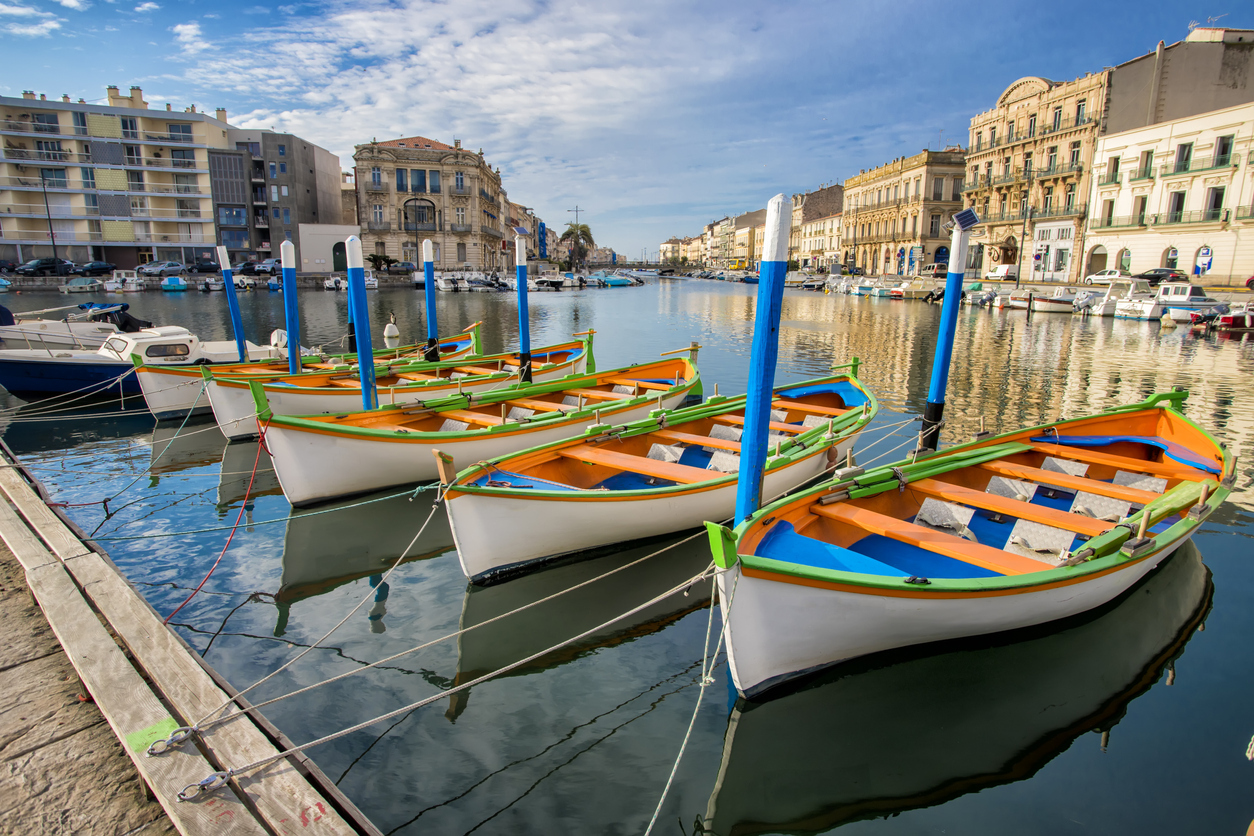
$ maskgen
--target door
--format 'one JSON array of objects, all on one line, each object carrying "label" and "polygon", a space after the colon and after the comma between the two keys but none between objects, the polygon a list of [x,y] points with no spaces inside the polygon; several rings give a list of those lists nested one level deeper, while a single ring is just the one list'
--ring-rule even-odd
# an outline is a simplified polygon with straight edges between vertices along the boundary
[{"label": "door", "polygon": [[338,242],[332,246],[332,252],[333,272],[345,272],[347,269],[346,256],[346,248],[344,242]]}]

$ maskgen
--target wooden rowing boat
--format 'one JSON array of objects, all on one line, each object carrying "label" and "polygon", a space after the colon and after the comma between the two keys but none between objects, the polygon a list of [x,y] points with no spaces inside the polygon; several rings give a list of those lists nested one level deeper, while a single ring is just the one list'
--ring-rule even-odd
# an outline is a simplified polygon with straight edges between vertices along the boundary
[{"label": "wooden rowing boat", "polygon": [[1120,595],[1193,535],[1200,523],[1227,497],[1233,483],[1235,456],[1177,410],[1188,393],[1174,391],[1095,415],[978,439],[917,460],[864,472],[840,471],[819,487],[764,507],[734,530],[708,523],[719,576],[730,668],[738,692],[749,697],[797,675],[840,661],[898,647],[1041,624],[1092,609]]},{"label": "wooden rowing boat", "polygon": [[[463,392],[477,392],[506,386],[519,378],[520,359],[517,351],[436,363],[401,361],[375,367],[375,380],[379,405],[408,404]],[[360,377],[355,368],[336,368],[292,376],[285,374],[262,382],[273,413],[283,415],[309,415],[353,412],[361,409]],[[249,385],[258,378],[219,377],[213,369],[204,369],[205,392],[222,432],[230,439],[254,436],[258,431],[255,404]],[[547,346],[532,352],[532,382],[551,380],[575,373],[596,370],[592,355],[592,331],[587,332],[572,341]]]},{"label": "wooden rowing boat", "polygon": [[[143,357],[135,357],[136,378],[150,411],[160,420],[182,417],[191,412],[209,412],[211,408],[209,398],[203,394],[204,381],[201,365],[148,364]],[[213,364],[213,374],[218,377],[278,379],[289,375],[289,365],[286,356],[279,359]],[[476,322],[459,333],[441,339],[438,343],[443,361],[481,355],[480,323]],[[336,369],[356,369],[356,354],[310,354],[301,357],[302,368],[312,371]],[[394,348],[377,349],[373,353],[376,363],[389,363],[404,360],[420,362],[425,345],[408,345]]]},{"label": "wooden rowing boat", "polygon": [[279,481],[294,506],[391,486],[433,480],[437,475],[437,459],[431,454],[436,448],[468,461],[485,460],[576,435],[595,423],[602,434],[613,430],[612,423],[624,424],[647,417],[652,410],[676,407],[689,397],[700,394],[700,377],[694,362],[686,358],[664,360],[585,375],[571,375],[549,382],[464,393],[424,402],[390,405],[369,411],[323,416],[275,415],[268,401],[271,388],[252,382],[258,424],[272,455]]},{"label": "wooden rowing boat", "polygon": [[[444,494],[462,568],[473,582],[491,582],[561,556],[619,542],[663,535],[731,517],[735,504],[741,433],[745,418],[745,395],[734,397],[714,396],[703,404],[652,416],[608,435],[595,432],[477,464],[460,472]],[[831,469],[878,412],[878,403],[851,372],[776,388],[773,404],[771,451],[764,475],[764,494],[778,497]]]}]

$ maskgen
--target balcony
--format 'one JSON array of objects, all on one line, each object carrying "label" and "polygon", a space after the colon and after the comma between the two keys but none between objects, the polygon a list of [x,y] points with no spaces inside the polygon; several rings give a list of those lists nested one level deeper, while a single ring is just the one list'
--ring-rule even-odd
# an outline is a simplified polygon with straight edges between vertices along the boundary
[{"label": "balcony", "polygon": [[449,225],[452,233],[469,233],[473,231],[473,224],[461,223],[453,223]]},{"label": "balcony", "polygon": [[1155,226],[1164,225],[1175,225],[1226,222],[1229,214],[1228,210],[1220,209],[1200,210],[1164,213],[1152,216],[1149,224]]},{"label": "balcony", "polygon": [[480,225],[480,229],[481,233],[498,238],[504,238],[504,234],[500,231],[492,227],[485,225]]},{"label": "balcony", "polygon": [[192,135],[185,134],[152,133],[144,132],[144,142],[153,143],[171,144],[176,143],[189,144],[194,142]]},{"label": "balcony", "polygon": [[1235,215],[1236,220],[1248,220],[1254,218],[1254,206],[1245,206],[1237,208]]},{"label": "balcony", "polygon": [[1233,159],[1231,154],[1217,157],[1208,165],[1200,161],[1192,160],[1178,161],[1165,164],[1160,168],[1160,177],[1184,174],[1192,174],[1207,171],[1234,168],[1238,165]]},{"label": "balcony", "polygon": [[1121,185],[1121,174],[1117,171],[1112,173],[1103,175],[1102,178],[1097,181],[1097,186],[1117,186]]},{"label": "balcony", "polygon": [[1147,180],[1153,180],[1155,176],[1153,170],[1153,166],[1148,166],[1129,172],[1128,183]]},{"label": "balcony", "polygon": [[449,192],[454,195],[466,196],[472,193],[470,188],[466,186],[459,187],[455,186]]},{"label": "balcony", "polygon": [[431,232],[438,231],[435,222],[406,222],[403,226],[404,231],[415,232],[426,231]]},{"label": "balcony", "polygon": [[369,182],[365,184],[365,189],[370,192],[385,192],[389,189],[386,184],[381,182]]},{"label": "balcony", "polygon": [[[52,240],[47,229],[39,230],[6,229],[0,232],[0,238],[11,241],[26,242],[44,242]],[[103,243],[103,235],[99,232],[73,231],[55,231],[55,239],[57,244],[90,243]]]},{"label": "balcony", "polygon": [[48,124],[29,121],[5,120],[0,123],[0,131],[27,133],[31,132],[45,134],[70,136],[74,134],[67,134],[62,132],[59,124]]},{"label": "balcony", "polygon": [[370,231],[378,231],[387,232],[391,231],[392,225],[390,221],[367,221],[367,229]]},{"label": "balcony", "polygon": [[1024,174],[1019,168],[1012,171],[992,178],[989,182],[990,186],[1004,185],[1022,181],[1025,179]]},{"label": "balcony", "polygon": [[141,243],[172,244],[194,244],[213,243],[215,238],[199,233],[186,234],[155,232],[135,232],[134,240]]},{"label": "balcony", "polygon": [[269,241],[263,241],[258,244],[257,249],[264,251],[271,251],[271,245]]},{"label": "balcony", "polygon": [[1125,228],[1130,228],[1143,227],[1147,225],[1147,215],[1142,214],[1131,216],[1117,216],[1093,219],[1091,223],[1091,228],[1095,230],[1102,229]]}]

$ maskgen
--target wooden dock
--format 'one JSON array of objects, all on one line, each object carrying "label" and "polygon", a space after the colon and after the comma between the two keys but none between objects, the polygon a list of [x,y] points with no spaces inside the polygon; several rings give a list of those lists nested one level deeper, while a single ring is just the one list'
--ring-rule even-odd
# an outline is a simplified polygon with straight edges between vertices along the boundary
[{"label": "wooden dock", "polygon": [[[23,580],[79,680],[69,684],[92,699],[147,789],[165,811],[168,823],[148,811],[130,814],[137,821],[128,828],[105,827],[99,832],[169,832],[167,824],[184,834],[379,834],[366,817],[303,755],[292,756],[230,781],[229,785],[192,801],[178,801],[178,792],[217,771],[259,760],[287,748],[291,744],[261,716],[218,725],[162,756],[147,757],[148,744],[209,714],[234,696],[234,691],[171,629],[128,582],[107,555],[87,543],[76,526],[48,504],[41,485],[18,465],[10,450],[0,442],[0,537],[22,567],[10,573]],[[0,644],[0,675],[16,662],[35,664],[41,650]],[[81,811],[64,811],[63,824],[47,832],[95,832],[92,827],[71,826],[65,816],[81,816]],[[0,707],[18,701],[0,678]],[[31,739],[57,734],[54,727],[26,729]],[[48,724],[71,722],[59,713],[44,710]],[[57,765],[45,764],[44,772],[54,774]],[[117,789],[104,787],[106,798]],[[22,819],[34,827],[36,817]]]}]

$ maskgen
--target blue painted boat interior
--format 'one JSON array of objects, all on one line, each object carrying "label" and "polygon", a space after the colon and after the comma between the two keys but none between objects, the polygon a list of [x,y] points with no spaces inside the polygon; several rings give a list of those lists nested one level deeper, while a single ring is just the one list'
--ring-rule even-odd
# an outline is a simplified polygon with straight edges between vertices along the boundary
[{"label": "blue painted boat interior", "polygon": [[776,395],[797,398],[817,394],[834,393],[840,396],[846,407],[858,407],[868,402],[867,396],[849,381],[843,380],[835,382],[778,389]]},{"label": "blue painted boat interior", "polygon": [[1087,447],[1101,447],[1122,442],[1137,443],[1160,449],[1171,459],[1185,465],[1216,475],[1220,474],[1220,469],[1211,461],[1189,450],[1178,443],[1157,437],[1141,436],[1061,436],[1050,435],[1030,438],[1033,443],[1059,443],[1066,446]]}]

